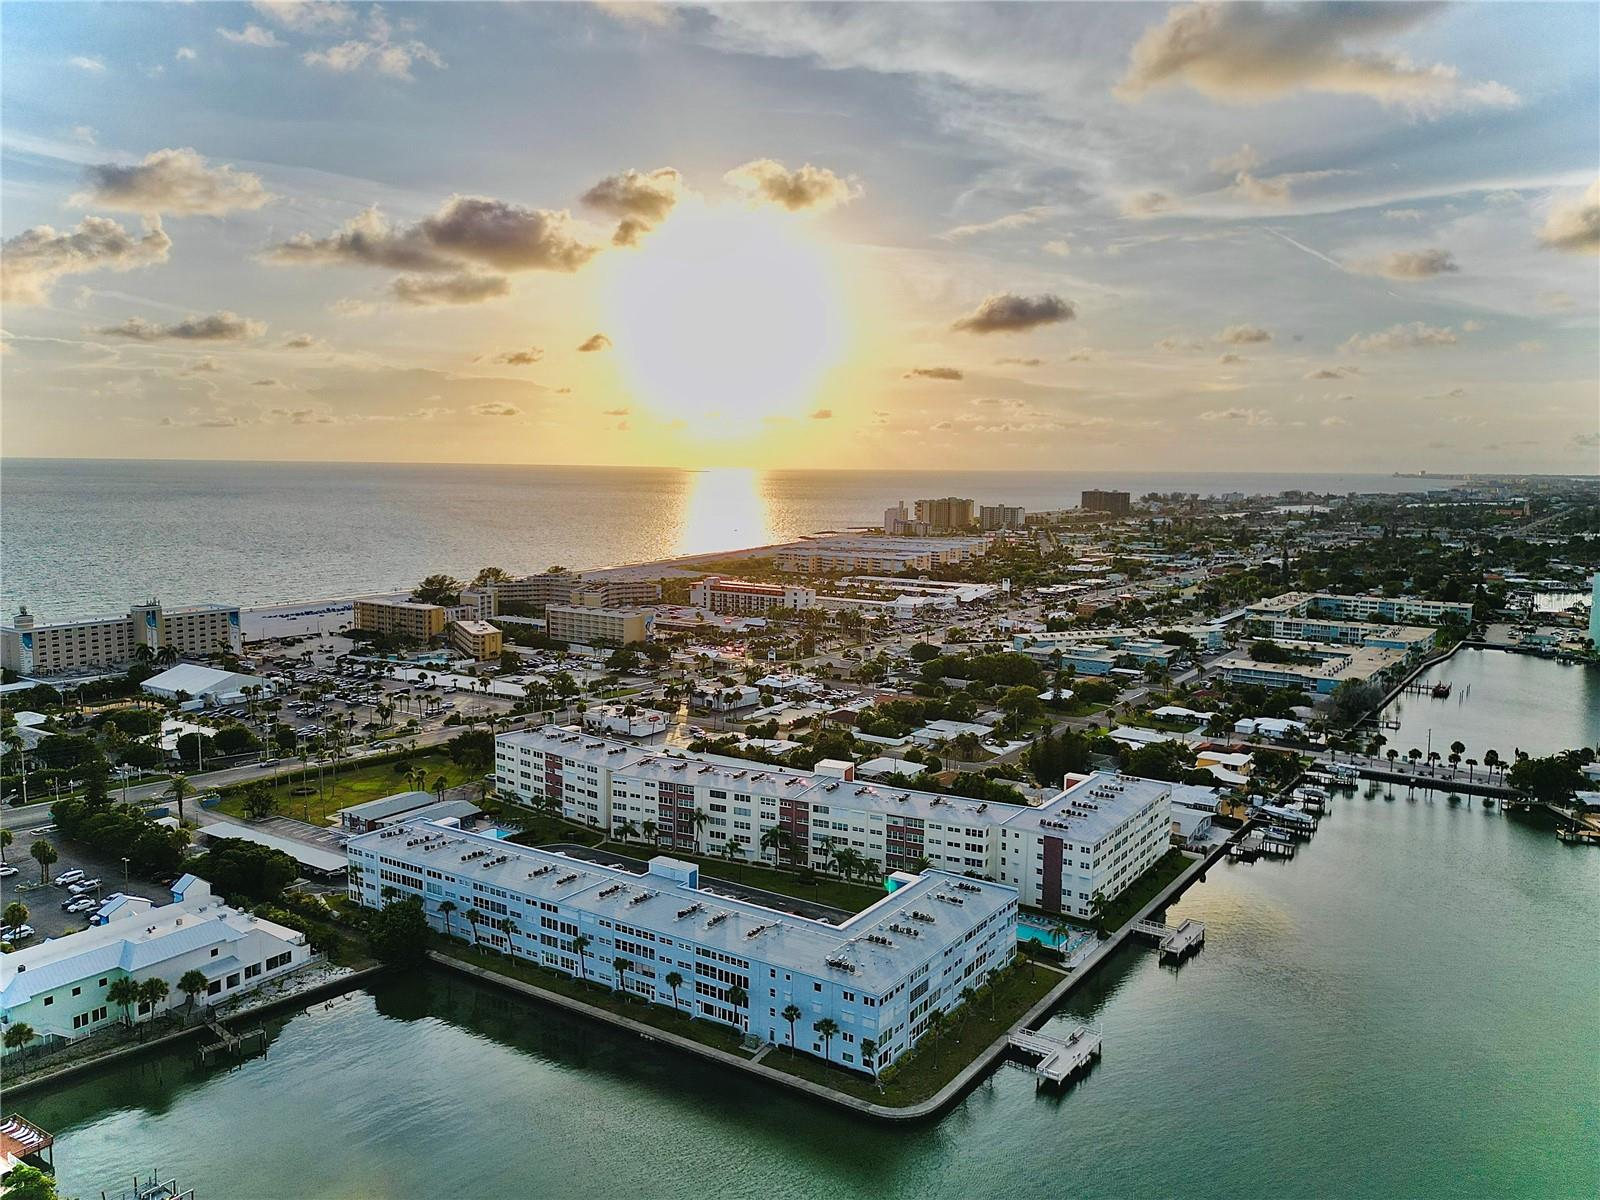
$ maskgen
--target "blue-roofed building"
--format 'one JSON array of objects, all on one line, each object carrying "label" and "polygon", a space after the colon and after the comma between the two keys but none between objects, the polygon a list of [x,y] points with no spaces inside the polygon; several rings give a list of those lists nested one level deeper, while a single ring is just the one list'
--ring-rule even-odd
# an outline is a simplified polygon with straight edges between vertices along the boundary
[{"label": "blue-roofed building", "polygon": [[[187,1004],[187,997],[177,988],[178,980],[191,969],[201,971],[207,985],[196,1001],[216,1003],[244,993],[310,962],[313,953],[303,933],[232,908],[213,895],[208,882],[189,874],[172,884],[173,902],[159,906],[146,898],[117,894],[106,901],[89,929],[0,956],[0,1023],[29,1025],[46,1044],[70,1041],[101,1029],[124,1016],[105,992],[116,979],[164,979],[171,988],[160,1009]],[[149,1005],[140,1005],[133,1016],[150,1015]]]}]

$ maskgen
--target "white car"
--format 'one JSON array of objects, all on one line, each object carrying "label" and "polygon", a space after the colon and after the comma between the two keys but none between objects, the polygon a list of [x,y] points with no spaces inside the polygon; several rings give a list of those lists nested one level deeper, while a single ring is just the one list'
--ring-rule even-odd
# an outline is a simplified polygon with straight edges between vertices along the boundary
[{"label": "white car", "polygon": [[7,863],[0,865],[0,878],[6,878],[19,874],[18,868]]},{"label": "white car", "polygon": [[68,891],[75,896],[82,896],[90,892],[98,890],[101,885],[101,879],[86,879],[69,886]]},{"label": "white car", "polygon": [[19,926],[0,929],[0,941],[15,943],[23,941],[33,936],[35,932],[31,926],[24,924]]},{"label": "white car", "polygon": [[80,896],[69,901],[63,906],[65,911],[69,913],[79,913],[88,911],[98,908],[101,902],[96,898],[88,896]]},{"label": "white car", "polygon": [[57,886],[67,886],[82,880],[85,876],[85,872],[79,869],[74,869],[62,873],[53,879],[53,883]]}]

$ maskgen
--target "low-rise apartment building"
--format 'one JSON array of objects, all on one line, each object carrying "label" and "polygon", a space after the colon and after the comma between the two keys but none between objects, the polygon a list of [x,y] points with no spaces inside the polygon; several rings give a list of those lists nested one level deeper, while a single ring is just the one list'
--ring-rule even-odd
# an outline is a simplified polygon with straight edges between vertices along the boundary
[{"label": "low-rise apartment building", "polygon": [[[189,998],[176,985],[191,968],[200,971],[207,983],[197,999],[208,1004],[229,1000],[311,961],[312,951],[303,933],[230,907],[213,895],[208,882],[187,874],[172,885],[173,903],[158,906],[146,898],[119,895],[109,899],[99,912],[104,922],[72,935],[0,955],[0,1017],[7,1026],[27,1023],[47,1044],[69,1041],[88,1035],[123,1017],[122,1011],[106,997],[108,987],[117,979],[164,979],[171,989],[159,1009],[183,1006]],[[140,1004],[135,1015],[149,1014],[149,1006]]]},{"label": "low-rise apartment building", "polygon": [[238,654],[242,649],[239,607],[221,605],[190,605],[167,609],[155,600],[132,607],[127,615],[42,624],[23,606],[9,624],[0,628],[0,666],[23,675],[62,675],[125,667],[134,661],[140,644],[155,652],[170,646],[181,656],[210,656],[224,651]]},{"label": "low-rise apartment building", "polygon": [[776,609],[798,610],[812,607],[817,601],[817,590],[797,584],[763,583],[711,575],[691,584],[689,597],[691,605],[722,614],[757,615]]},{"label": "low-rise apartment building", "polygon": [[502,631],[490,622],[482,620],[457,620],[450,623],[447,628],[448,637],[452,646],[464,655],[481,662],[498,659],[502,650],[503,638]]},{"label": "low-rise apartment building", "polygon": [[883,573],[894,574],[910,570],[925,571],[937,566],[968,562],[986,553],[988,541],[981,537],[864,537],[837,535],[813,538],[783,547],[774,556],[779,570],[809,574]]},{"label": "low-rise apartment building", "polygon": [[827,867],[836,848],[847,847],[888,872],[931,866],[1012,884],[1030,907],[1087,918],[1096,892],[1111,900],[1165,851],[1170,825],[1170,784],[1107,774],[1068,778],[1064,790],[1039,807],[990,802],[856,781],[848,763],[807,772],[711,755],[662,753],[556,726],[505,734],[496,739],[496,791],[534,805],[555,803],[567,817],[623,836],[644,837],[663,850],[717,856],[732,839],[745,859]]},{"label": "low-rise apartment building", "polygon": [[593,645],[624,645],[647,640],[652,622],[650,613],[640,609],[611,609],[578,605],[548,605],[545,610],[546,630],[549,636],[562,641]]},{"label": "low-rise apartment building", "polygon": [[1292,689],[1318,695],[1329,695],[1344,681],[1387,683],[1391,681],[1413,658],[1412,651],[1375,645],[1339,646],[1316,643],[1288,643],[1283,648],[1303,657],[1303,661],[1279,662],[1257,660],[1246,653],[1231,654],[1215,663],[1215,672],[1231,683],[1260,685],[1272,689]]},{"label": "low-rise apartment building", "polygon": [[[930,1014],[954,1007],[963,988],[976,985],[1015,954],[1018,899],[1014,888],[939,871],[898,879],[896,888],[870,907],[836,924],[731,896],[727,887],[703,892],[695,865],[660,855],[641,874],[419,820],[349,840],[349,896],[369,908],[383,907],[386,893],[419,898],[430,925],[577,978],[594,978],[656,1004],[735,1028],[774,1045],[788,1044],[861,1072],[883,1068],[904,1054],[925,1031]],[[827,1018],[839,1031],[825,1041],[814,1027]],[[877,1046],[873,1062],[866,1061],[861,1047],[870,1040]],[[792,1024],[782,1014],[793,1004],[804,1014]],[[459,914],[479,913],[471,925]]]},{"label": "low-rise apartment building", "polygon": [[1291,592],[1259,601],[1247,607],[1246,616],[1271,619],[1280,617],[1317,616],[1358,622],[1379,619],[1389,622],[1416,620],[1437,624],[1447,620],[1471,621],[1473,609],[1471,603],[1428,600],[1414,597],[1389,597],[1369,594],[1355,595],[1324,593]]}]

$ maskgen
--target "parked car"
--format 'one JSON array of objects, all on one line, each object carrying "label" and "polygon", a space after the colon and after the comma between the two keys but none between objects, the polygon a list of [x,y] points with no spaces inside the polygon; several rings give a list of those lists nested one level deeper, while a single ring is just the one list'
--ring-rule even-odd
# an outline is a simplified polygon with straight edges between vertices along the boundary
[{"label": "parked car", "polygon": [[0,940],[14,944],[25,940],[34,936],[35,931],[31,926],[24,924],[20,926],[0,928]]},{"label": "parked car", "polygon": [[0,864],[0,878],[6,878],[19,874],[18,868],[8,863]]},{"label": "parked car", "polygon": [[81,896],[93,891],[98,890],[101,885],[101,879],[85,879],[70,885],[68,889],[73,896]]},{"label": "parked car", "polygon": [[91,897],[80,895],[69,898],[61,903],[61,910],[68,913],[82,912],[99,905],[99,901]]},{"label": "parked car", "polygon": [[67,886],[75,883],[85,878],[85,871],[78,869],[72,869],[55,877],[53,883],[57,886]]}]

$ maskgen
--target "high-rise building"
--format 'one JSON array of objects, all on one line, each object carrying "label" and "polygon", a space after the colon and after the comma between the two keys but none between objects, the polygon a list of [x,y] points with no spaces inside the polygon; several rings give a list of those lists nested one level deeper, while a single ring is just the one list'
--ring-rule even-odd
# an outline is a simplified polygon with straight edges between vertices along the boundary
[{"label": "high-rise building", "polygon": [[1131,508],[1131,496],[1128,492],[1093,490],[1086,490],[1082,492],[1081,506],[1082,510],[1106,513],[1117,516],[1129,515]]},{"label": "high-rise building", "polygon": [[0,666],[24,675],[72,674],[126,666],[134,660],[138,645],[157,652],[170,645],[180,655],[197,657],[242,650],[240,611],[236,606],[198,605],[167,609],[154,599],[130,609],[128,615],[43,624],[24,608],[0,632]]},{"label": "high-rise building", "polygon": [[979,508],[979,522],[981,530],[988,531],[1021,528],[1026,524],[1026,510],[1020,506],[996,505],[986,505]]},{"label": "high-rise building", "polygon": [[919,500],[915,502],[915,519],[926,522],[933,531],[966,529],[974,524],[974,500],[965,498],[947,497],[946,498]]}]

